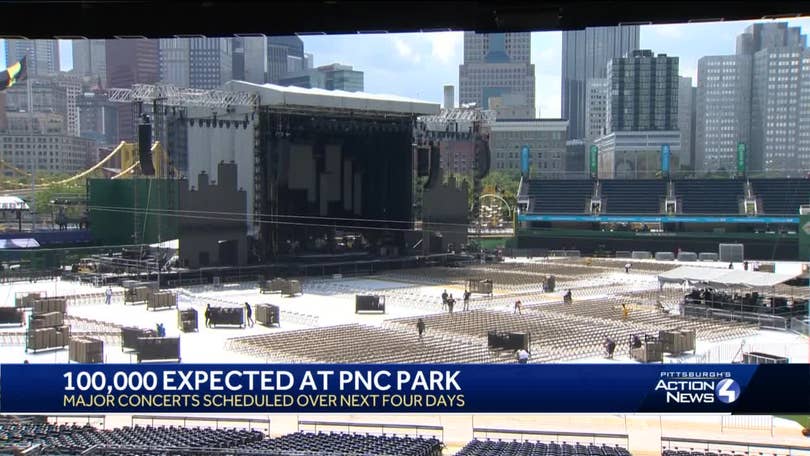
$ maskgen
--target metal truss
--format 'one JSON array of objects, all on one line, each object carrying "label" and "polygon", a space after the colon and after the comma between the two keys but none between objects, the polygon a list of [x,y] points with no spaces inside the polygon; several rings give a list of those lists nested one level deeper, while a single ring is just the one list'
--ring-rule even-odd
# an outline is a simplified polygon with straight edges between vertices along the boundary
[{"label": "metal truss", "polygon": [[213,108],[242,106],[256,108],[260,104],[258,95],[244,92],[216,90],[207,90],[175,87],[170,85],[159,85],[135,84],[131,89],[111,88],[108,92],[109,102],[128,103],[139,102],[150,103],[157,100],[164,106],[188,106],[209,107]]},{"label": "metal truss", "polygon": [[420,116],[418,121],[430,126],[439,125],[446,125],[456,123],[466,123],[481,122],[487,124],[494,123],[496,118],[496,112],[492,110],[485,110],[473,107],[474,108],[464,108],[442,109],[438,115],[426,116]]}]

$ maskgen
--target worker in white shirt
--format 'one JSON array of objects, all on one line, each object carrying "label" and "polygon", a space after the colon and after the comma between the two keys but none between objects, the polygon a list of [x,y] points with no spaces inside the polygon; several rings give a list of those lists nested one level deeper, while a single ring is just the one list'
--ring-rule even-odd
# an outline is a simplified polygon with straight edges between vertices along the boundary
[{"label": "worker in white shirt", "polygon": [[520,349],[517,353],[517,355],[518,363],[523,364],[528,364],[529,354],[525,349]]}]

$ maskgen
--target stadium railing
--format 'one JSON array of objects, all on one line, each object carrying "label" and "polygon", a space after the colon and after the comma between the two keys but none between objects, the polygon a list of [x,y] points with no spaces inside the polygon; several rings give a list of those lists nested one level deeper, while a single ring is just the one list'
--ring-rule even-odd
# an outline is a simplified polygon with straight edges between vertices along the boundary
[{"label": "stadium railing", "polygon": [[[271,427],[271,421],[269,417],[265,418],[244,418],[222,417],[204,417],[161,415],[133,415],[130,420],[133,427],[139,422],[147,421],[152,426],[164,424],[168,425],[181,423],[184,428],[191,425],[205,427],[211,427],[212,424],[215,429],[225,426],[231,428],[240,428],[263,431],[266,435],[270,435]],[[254,424],[261,425],[255,428]]]},{"label": "stadium railing", "polygon": [[662,448],[662,452],[665,450],[687,451],[691,452],[702,451],[707,453],[724,454],[738,454],[742,452],[746,455],[751,456],[765,454],[776,456],[810,456],[810,446],[801,446],[770,444],[762,444],[745,442],[683,438],[677,437],[661,436]]},{"label": "stadium railing", "polygon": [[444,442],[444,427],[436,425],[408,424],[345,422],[340,422],[313,420],[298,420],[298,432],[311,430],[316,433],[320,430],[323,431],[330,431],[336,429],[345,429],[349,434],[362,428],[366,433],[368,429],[379,429],[380,434],[385,434],[385,430],[413,430],[413,435],[437,437],[440,441]]},{"label": "stadium railing", "polygon": [[473,438],[482,438],[486,439],[497,438],[514,438],[518,435],[521,440],[535,440],[545,442],[553,441],[559,443],[563,442],[574,443],[574,442],[583,443],[614,445],[627,448],[629,444],[629,438],[628,434],[609,433],[593,433],[577,432],[555,431],[529,430],[503,429],[489,428],[473,428]]},{"label": "stadium railing", "polygon": [[805,319],[801,319],[797,317],[793,317],[790,322],[790,329],[795,332],[806,335],[810,336],[810,320]]}]

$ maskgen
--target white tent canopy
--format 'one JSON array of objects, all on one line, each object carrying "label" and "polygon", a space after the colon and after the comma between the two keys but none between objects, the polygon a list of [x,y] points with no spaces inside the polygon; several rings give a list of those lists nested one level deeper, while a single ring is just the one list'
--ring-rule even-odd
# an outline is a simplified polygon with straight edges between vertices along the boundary
[{"label": "white tent canopy", "polygon": [[704,284],[716,287],[739,288],[770,288],[795,278],[797,275],[771,273],[740,270],[731,270],[711,268],[689,267],[685,265],[658,275],[659,283],[683,283],[687,282]]},{"label": "white tent canopy", "polygon": [[29,206],[25,201],[18,197],[14,196],[0,196],[0,210],[29,210]]}]

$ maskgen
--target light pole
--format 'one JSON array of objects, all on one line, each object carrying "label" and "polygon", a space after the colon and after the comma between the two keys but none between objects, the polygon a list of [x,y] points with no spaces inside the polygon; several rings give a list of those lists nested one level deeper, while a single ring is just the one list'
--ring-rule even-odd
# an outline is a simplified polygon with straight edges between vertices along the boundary
[{"label": "light pole", "polygon": [[31,204],[29,209],[31,216],[31,231],[34,232],[36,228],[36,207],[35,185],[38,154],[34,142],[34,119],[33,110],[32,87],[31,78],[26,78],[27,84],[27,99],[30,130],[29,140],[31,145]]}]

